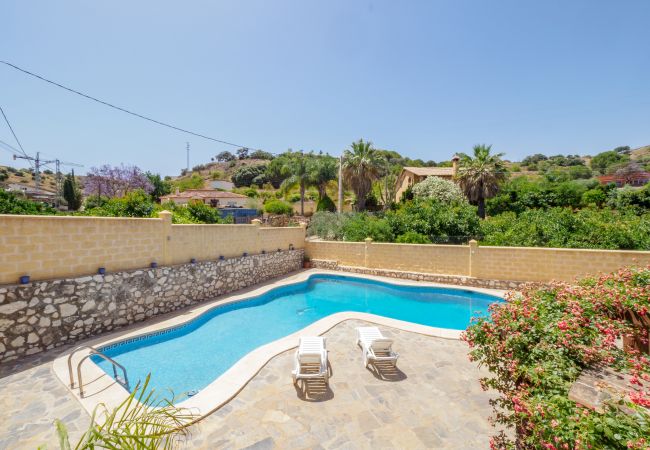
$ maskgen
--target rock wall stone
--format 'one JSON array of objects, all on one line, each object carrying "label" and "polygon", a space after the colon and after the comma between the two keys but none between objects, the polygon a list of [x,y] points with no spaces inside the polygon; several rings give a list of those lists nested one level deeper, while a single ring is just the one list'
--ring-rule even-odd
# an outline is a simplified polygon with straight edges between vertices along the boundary
[{"label": "rock wall stone", "polygon": [[510,281],[486,279],[457,275],[434,274],[409,271],[403,271],[387,269],[381,269],[353,266],[341,265],[332,260],[311,259],[312,267],[322,269],[342,271],[361,274],[380,276],[438,283],[494,289],[513,290],[519,289],[525,285],[536,284],[543,284],[518,281]]},{"label": "rock wall stone", "polygon": [[34,354],[85,338],[98,335],[157,315],[166,313],[256,284],[301,268],[303,264],[304,249],[297,249],[222,260],[121,272],[76,278],[34,282],[27,285],[12,285],[0,287],[0,362]]}]

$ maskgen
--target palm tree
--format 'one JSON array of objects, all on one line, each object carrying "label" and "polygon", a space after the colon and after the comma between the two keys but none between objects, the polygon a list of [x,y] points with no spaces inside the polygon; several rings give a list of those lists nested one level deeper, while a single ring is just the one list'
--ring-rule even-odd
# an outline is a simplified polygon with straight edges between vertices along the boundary
[{"label": "palm tree", "polygon": [[500,184],[506,179],[506,171],[504,162],[501,159],[503,153],[491,155],[491,146],[483,145],[477,145],[473,147],[474,158],[462,153],[457,179],[461,188],[471,203],[478,205],[478,214],[481,218],[485,218],[485,200],[494,196],[498,192]]},{"label": "palm tree", "polygon": [[[75,446],[75,450],[100,448],[111,449],[168,449],[179,448],[189,433],[188,426],[196,420],[197,416],[191,410],[174,406],[171,400],[159,400],[154,397],[154,390],[148,388],[150,374],[146,377],[142,386],[138,385],[128,397],[114,409],[110,410],[103,404],[98,405],[92,413],[89,427]],[[61,449],[71,449],[67,428],[63,422],[55,419],[55,425]],[[45,449],[45,445],[38,448]]]},{"label": "palm tree", "polygon": [[337,178],[338,166],[336,159],[328,155],[321,155],[314,159],[310,169],[310,184],[317,187],[318,190],[319,200],[323,199],[327,195],[326,190],[328,183]]},{"label": "palm tree", "polygon": [[343,178],[350,188],[354,191],[356,198],[356,207],[357,211],[363,211],[365,208],[366,197],[371,191],[373,181],[379,178],[382,166],[382,162],[377,152],[372,146],[372,142],[365,142],[361,139],[351,144],[351,149],[345,150],[343,158]]},{"label": "palm tree", "polygon": [[283,193],[295,186],[299,186],[300,196],[300,205],[301,216],[304,216],[304,201],[306,188],[311,182],[311,161],[310,163],[311,155],[304,155],[302,151],[291,154],[287,162],[282,169],[285,173],[289,175],[282,183],[280,188]]}]

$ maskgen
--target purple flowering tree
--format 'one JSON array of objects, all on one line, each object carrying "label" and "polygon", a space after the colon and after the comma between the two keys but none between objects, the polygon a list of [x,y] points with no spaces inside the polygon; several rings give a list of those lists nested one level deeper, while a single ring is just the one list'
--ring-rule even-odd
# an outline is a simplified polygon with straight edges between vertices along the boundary
[{"label": "purple flowering tree", "polygon": [[121,197],[133,190],[141,189],[148,193],[152,192],[154,188],[147,176],[136,166],[131,166],[122,164],[119,166],[104,165],[99,167],[91,167],[84,181],[84,190],[87,195],[95,195],[109,197]]}]

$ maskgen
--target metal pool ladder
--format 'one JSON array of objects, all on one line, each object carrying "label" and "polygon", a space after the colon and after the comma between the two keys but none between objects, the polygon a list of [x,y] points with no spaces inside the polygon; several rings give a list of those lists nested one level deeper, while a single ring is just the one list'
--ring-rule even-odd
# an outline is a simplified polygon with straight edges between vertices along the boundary
[{"label": "metal pool ladder", "polygon": [[[82,345],[73,349],[70,353],[67,360],[69,375],[71,389],[75,387],[72,365],[72,356],[78,351],[85,349],[89,349],[90,353],[82,358],[77,365],[77,374],[80,397],[84,398],[82,377],[81,370],[81,364],[93,355],[96,355],[109,362],[112,366],[115,380],[129,391],[129,385],[127,373],[125,367],[90,345]],[[120,368],[124,377],[120,377],[117,372],[117,368]]]}]

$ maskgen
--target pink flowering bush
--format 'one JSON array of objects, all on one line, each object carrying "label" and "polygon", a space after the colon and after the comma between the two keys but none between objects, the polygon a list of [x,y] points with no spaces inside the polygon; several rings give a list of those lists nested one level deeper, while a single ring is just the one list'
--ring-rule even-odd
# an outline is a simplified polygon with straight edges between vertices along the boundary
[{"label": "pink flowering bush", "polygon": [[[494,421],[509,428],[510,432],[502,432],[491,440],[492,448],[559,449],[650,448],[650,413],[645,407],[650,407],[650,359],[633,348],[623,349],[617,345],[617,338],[626,337],[648,347],[647,318],[650,302],[650,267],[634,269],[627,268],[613,274],[581,280],[577,285],[558,283],[542,288],[529,288],[518,294],[510,294],[504,303],[492,305],[489,316],[474,321],[463,335],[470,346],[470,358],[489,369],[491,375],[480,380],[484,389],[494,389],[500,394],[492,402],[495,412]],[[629,397],[605,406],[604,411],[598,412],[579,405],[568,399],[569,389],[584,368],[604,366],[629,374],[633,390]]]}]

